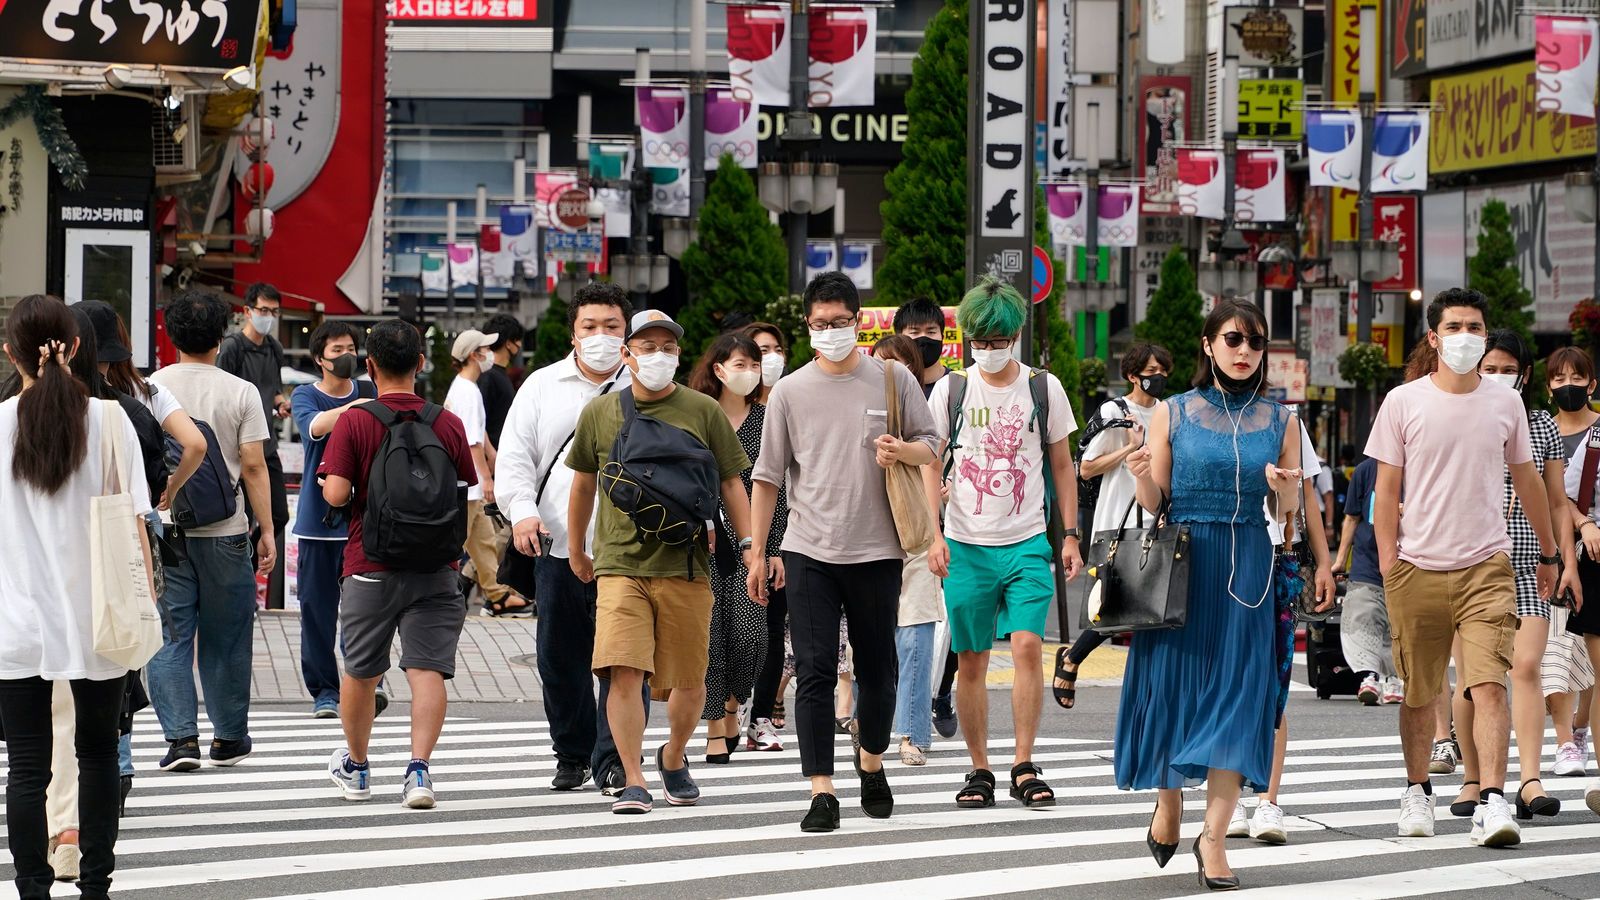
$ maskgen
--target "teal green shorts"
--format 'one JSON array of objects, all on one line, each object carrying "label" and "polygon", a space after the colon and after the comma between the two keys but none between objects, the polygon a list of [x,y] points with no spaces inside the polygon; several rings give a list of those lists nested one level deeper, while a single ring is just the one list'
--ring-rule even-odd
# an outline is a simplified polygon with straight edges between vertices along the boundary
[{"label": "teal green shorts", "polygon": [[1015,544],[1003,546],[981,546],[950,540],[949,576],[944,583],[952,652],[989,651],[998,636],[1019,632],[1030,632],[1042,637],[1055,593],[1051,566],[1052,554],[1047,536],[1042,534]]}]

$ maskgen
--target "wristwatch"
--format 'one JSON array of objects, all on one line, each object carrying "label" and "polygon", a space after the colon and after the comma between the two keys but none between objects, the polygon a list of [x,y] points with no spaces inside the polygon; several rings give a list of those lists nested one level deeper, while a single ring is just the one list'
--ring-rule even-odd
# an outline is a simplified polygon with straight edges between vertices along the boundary
[{"label": "wristwatch", "polygon": [[1076,527],[1072,528],[1064,529],[1063,536],[1064,539],[1080,539],[1080,530]]},{"label": "wristwatch", "polygon": [[1540,565],[1550,565],[1559,566],[1562,562],[1562,557],[1558,554],[1551,556],[1546,556],[1541,553],[1538,559]]}]

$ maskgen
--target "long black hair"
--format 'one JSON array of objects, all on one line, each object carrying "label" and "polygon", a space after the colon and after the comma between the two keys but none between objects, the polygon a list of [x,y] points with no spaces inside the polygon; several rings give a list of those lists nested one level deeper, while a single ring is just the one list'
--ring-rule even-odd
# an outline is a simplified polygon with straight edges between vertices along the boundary
[{"label": "long black hair", "polygon": [[1488,353],[1498,350],[1505,352],[1517,361],[1519,378],[1522,384],[1518,389],[1531,416],[1533,410],[1528,401],[1528,390],[1532,380],[1534,364],[1533,351],[1517,332],[1507,329],[1498,329],[1487,334],[1485,349],[1485,357]]},{"label": "long black hair", "polygon": [[[1237,319],[1246,338],[1257,335],[1265,339],[1269,338],[1268,324],[1262,310],[1253,303],[1230,298],[1218,299],[1204,323],[1201,337],[1215,345],[1220,339],[1222,328],[1231,320]],[[1193,386],[1200,388],[1214,387],[1216,381],[1212,358],[1207,356],[1203,345],[1196,366]],[[1248,393],[1264,394],[1266,389],[1266,354],[1264,349],[1261,360],[1254,373],[1242,381],[1241,391]]]},{"label": "long black hair", "polygon": [[32,294],[20,300],[8,318],[8,356],[18,369],[32,373],[33,385],[19,395],[12,472],[13,477],[49,495],[58,492],[86,458],[88,433],[86,414],[90,391],[61,365],[80,333],[77,321],[64,303],[53,297]]}]

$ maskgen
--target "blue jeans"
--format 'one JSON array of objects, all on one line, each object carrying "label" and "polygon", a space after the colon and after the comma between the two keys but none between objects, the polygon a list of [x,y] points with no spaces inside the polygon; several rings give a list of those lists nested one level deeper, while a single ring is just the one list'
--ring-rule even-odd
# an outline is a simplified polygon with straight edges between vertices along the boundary
[{"label": "blue jeans", "polygon": [[133,763],[131,749],[131,734],[122,734],[119,739],[118,750],[119,773],[123,776],[132,776],[136,774]]},{"label": "blue jeans", "polygon": [[896,643],[899,666],[898,686],[896,696],[894,733],[910,737],[912,743],[924,750],[931,748],[931,704],[932,670],[935,652],[934,640],[936,624],[931,622],[896,628]]},{"label": "blue jeans", "polygon": [[301,610],[301,660],[302,676],[308,692],[314,701],[328,700],[336,703],[339,699],[340,675],[335,654],[338,631],[338,615],[340,600],[340,581],[346,540],[301,540],[299,546],[297,586]]},{"label": "blue jeans", "polygon": [[209,538],[187,537],[187,561],[165,569],[166,587],[159,606],[166,643],[146,667],[150,697],[168,741],[198,736],[198,700],[193,672],[198,638],[198,670],[215,739],[229,741],[247,737],[252,667],[253,624],[256,611],[256,588],[250,543],[246,535]]}]

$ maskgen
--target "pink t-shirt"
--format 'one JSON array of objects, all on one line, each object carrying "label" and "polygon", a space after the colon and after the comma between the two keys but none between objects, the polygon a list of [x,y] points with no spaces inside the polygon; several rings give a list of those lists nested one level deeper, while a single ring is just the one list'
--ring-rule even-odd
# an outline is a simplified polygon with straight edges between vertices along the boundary
[{"label": "pink t-shirt", "polygon": [[1423,377],[1389,392],[1376,417],[1366,450],[1367,456],[1403,469],[1406,502],[1399,526],[1399,557],[1423,570],[1454,571],[1468,568],[1512,549],[1503,507],[1504,466],[1533,461],[1527,417],[1520,395],[1509,387],[1484,379],[1471,394],[1452,394],[1439,389],[1430,377]]}]

